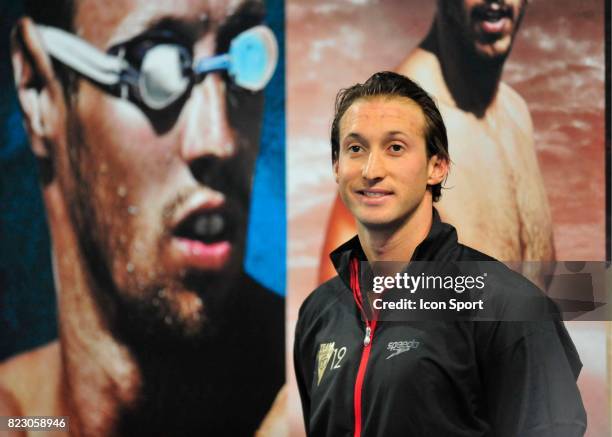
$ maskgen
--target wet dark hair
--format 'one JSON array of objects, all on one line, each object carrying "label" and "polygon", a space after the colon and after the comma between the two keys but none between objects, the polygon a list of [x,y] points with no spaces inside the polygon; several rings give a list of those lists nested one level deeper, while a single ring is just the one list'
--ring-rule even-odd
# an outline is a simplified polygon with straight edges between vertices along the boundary
[{"label": "wet dark hair", "polygon": [[[76,4],[75,0],[24,0],[23,5],[24,14],[29,17],[36,23],[59,28],[69,32],[74,31],[74,15],[76,11]],[[71,70],[60,62],[52,58],[53,68],[59,80],[63,85],[64,97],[67,103],[71,103],[70,99],[76,91],[77,79],[76,73]]]},{"label": "wet dark hair", "polygon": [[[332,162],[337,162],[339,155],[339,124],[344,114],[353,103],[359,99],[379,96],[390,97],[402,97],[410,99],[420,107],[425,117],[425,129],[424,133],[428,158],[435,155],[449,162],[448,142],[446,129],[441,115],[435,103],[429,94],[413,81],[402,75],[393,72],[383,71],[374,74],[362,84],[356,84],[348,88],[340,90],[336,97],[335,106],[335,113],[331,130]],[[442,183],[431,186],[433,201],[437,201],[441,195]]]},{"label": "wet dark hair", "polygon": [[75,0],[24,0],[24,9],[25,15],[29,16],[37,23],[60,28],[68,31],[72,31],[73,27],[75,8]]}]

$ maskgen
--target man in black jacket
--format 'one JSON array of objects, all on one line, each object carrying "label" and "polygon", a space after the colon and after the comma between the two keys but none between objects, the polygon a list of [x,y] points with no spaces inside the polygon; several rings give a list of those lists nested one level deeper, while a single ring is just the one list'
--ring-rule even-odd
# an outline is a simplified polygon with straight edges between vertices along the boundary
[{"label": "man in black jacket", "polygon": [[418,85],[397,73],[383,72],[338,94],[331,136],[333,167],[341,198],[357,222],[357,236],[330,254],[339,275],[317,288],[302,306],[296,330],[294,360],[308,435],[352,436],[581,436],[586,429],[586,417],[576,382],[582,364],[562,323],[553,317],[540,321],[507,321],[504,311],[521,307],[524,298],[541,297],[533,285],[496,262],[493,267],[502,283],[493,296],[497,321],[479,322],[467,320],[446,322],[439,320],[389,322],[372,315],[370,295],[362,291],[360,265],[391,261],[461,262],[465,261],[494,262],[491,258],[458,243],[455,228],[441,222],[432,204],[440,197],[449,164],[446,130],[436,105]]}]

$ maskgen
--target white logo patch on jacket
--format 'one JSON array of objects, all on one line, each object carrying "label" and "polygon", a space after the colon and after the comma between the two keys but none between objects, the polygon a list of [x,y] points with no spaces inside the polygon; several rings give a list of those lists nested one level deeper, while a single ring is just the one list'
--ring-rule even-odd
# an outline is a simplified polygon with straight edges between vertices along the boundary
[{"label": "white logo patch on jacket", "polygon": [[388,343],[387,350],[394,352],[385,359],[389,359],[396,356],[400,354],[411,350],[412,349],[416,349],[419,345],[419,341],[413,339],[409,341],[397,341]]},{"label": "white logo patch on jacket", "polygon": [[335,342],[328,343],[321,343],[317,355],[317,386],[319,385],[327,367],[327,366],[331,358],[331,370],[337,369],[341,367],[340,364],[345,355],[347,350],[346,346],[335,348]]}]

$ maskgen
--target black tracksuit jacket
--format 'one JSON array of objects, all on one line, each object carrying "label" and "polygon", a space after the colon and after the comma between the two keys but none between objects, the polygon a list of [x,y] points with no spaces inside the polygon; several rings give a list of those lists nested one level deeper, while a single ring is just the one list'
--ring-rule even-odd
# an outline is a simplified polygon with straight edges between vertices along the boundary
[{"label": "black tracksuit jacket", "polygon": [[[339,275],[320,286],[305,301],[300,310],[295,336],[294,362],[307,434],[311,436],[379,436],[444,437],[448,436],[481,437],[551,437],[582,436],[586,428],[586,415],[576,383],[582,364],[562,321],[513,322],[439,321],[393,322],[378,321],[368,343],[366,326],[351,290],[349,265],[352,258],[366,259],[356,236],[330,254]],[[490,257],[458,243],[455,228],[441,222],[434,210],[434,221],[428,237],[416,248],[413,260],[490,261]],[[501,264],[510,285],[503,293],[511,298],[518,276],[521,288],[536,287]]]}]

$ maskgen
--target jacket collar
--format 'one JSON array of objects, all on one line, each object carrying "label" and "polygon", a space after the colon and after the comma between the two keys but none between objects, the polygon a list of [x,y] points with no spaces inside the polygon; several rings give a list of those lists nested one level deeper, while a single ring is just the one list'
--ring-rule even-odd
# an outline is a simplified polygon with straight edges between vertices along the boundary
[{"label": "jacket collar", "polygon": [[[411,261],[428,261],[452,259],[458,246],[458,242],[456,230],[452,225],[442,222],[436,209],[432,207],[432,225],[427,236],[415,249]],[[368,261],[357,236],[351,239],[330,253],[330,257],[334,265],[339,276],[346,282],[350,276],[349,266],[351,257],[356,257],[361,261]]]}]

